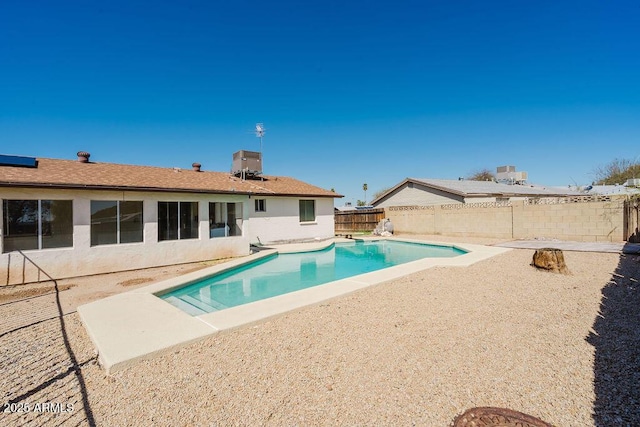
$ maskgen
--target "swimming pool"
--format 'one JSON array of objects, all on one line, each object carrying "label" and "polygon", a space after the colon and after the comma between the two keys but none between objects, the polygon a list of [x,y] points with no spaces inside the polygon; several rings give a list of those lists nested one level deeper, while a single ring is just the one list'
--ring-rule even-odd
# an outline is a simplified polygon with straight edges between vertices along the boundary
[{"label": "swimming pool", "polygon": [[279,254],[209,277],[159,296],[164,300],[193,316],[214,312],[350,277],[425,258],[455,257],[467,252],[454,247],[386,240],[376,241],[359,241],[335,244],[326,249],[319,251],[288,254]]},{"label": "swimming pool", "polygon": [[[284,246],[274,249],[270,249],[165,280],[79,306],[78,312],[97,350],[99,363],[109,372],[114,372],[136,362],[221,332],[259,322],[298,309],[330,300],[386,282],[390,285],[402,277],[436,267],[465,267],[511,250],[507,248],[467,244],[450,245],[402,238],[401,241],[434,246],[452,252],[446,257],[434,256],[336,280],[323,284],[216,311],[196,315],[197,309],[189,313],[168,303],[159,297],[214,277],[230,282],[230,274],[245,270],[248,265],[265,265],[275,259],[293,259],[284,253],[297,251],[303,258],[299,259],[296,268],[301,271],[302,260],[314,249],[319,257],[315,262],[315,269],[325,270],[324,257],[331,258],[330,251],[322,251],[334,243],[328,241]],[[337,244],[336,248],[344,247],[362,255],[367,253],[366,243],[357,242],[349,245]],[[247,285],[246,290],[253,292],[251,277],[235,280]],[[384,252],[383,247],[392,247],[381,245],[378,250],[371,250],[372,254]],[[410,252],[415,252],[417,246],[403,246]],[[390,259],[399,251],[392,251],[385,256]],[[313,263],[309,266],[304,262],[309,271],[313,269]],[[401,240],[391,237],[387,242]],[[425,289],[434,284],[424,283]],[[338,262],[333,270],[340,270]]]}]

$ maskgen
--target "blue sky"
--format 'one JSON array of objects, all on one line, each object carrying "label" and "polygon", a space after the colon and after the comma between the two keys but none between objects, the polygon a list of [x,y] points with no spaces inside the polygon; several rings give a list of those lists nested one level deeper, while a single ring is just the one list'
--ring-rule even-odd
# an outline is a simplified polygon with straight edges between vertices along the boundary
[{"label": "blue sky", "polygon": [[265,173],[292,176],[347,196],[335,204],[363,199],[362,183],[368,183],[368,201],[374,192],[394,185],[407,177],[455,179],[481,169],[511,164],[528,173],[530,182],[546,185],[590,184],[595,169],[616,158],[636,159],[640,154],[640,3],[629,1],[530,1],[404,1],[396,2],[356,1],[289,2],[217,1],[146,2],[24,1],[4,0],[0,6],[0,154],[74,159],[78,150],[90,151],[95,161],[189,168],[195,160],[209,170],[229,171],[232,153],[240,149],[259,150],[259,141],[251,132],[256,122],[265,123],[264,161]]}]

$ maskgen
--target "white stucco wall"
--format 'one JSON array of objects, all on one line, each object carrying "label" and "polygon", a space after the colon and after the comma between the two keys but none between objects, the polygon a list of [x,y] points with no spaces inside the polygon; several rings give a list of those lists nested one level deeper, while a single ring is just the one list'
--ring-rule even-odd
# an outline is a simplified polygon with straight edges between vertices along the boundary
[{"label": "white stucco wall", "polygon": [[[125,192],[121,191],[65,190],[0,188],[0,199],[10,199],[73,200],[73,247],[56,249],[30,250],[23,251],[28,258],[53,278],[62,278],[207,260],[248,255],[250,250],[249,225],[249,209],[252,201],[246,196],[175,193]],[[143,201],[144,231],[143,242],[94,246],[90,245],[90,200],[128,200]],[[170,201],[198,202],[199,239],[158,241],[157,207],[159,201]],[[209,238],[209,202],[243,202],[243,236]],[[18,252],[4,253],[2,240],[4,223],[0,227],[0,284],[24,283],[44,279],[37,269]],[[3,214],[0,202],[0,219]]]},{"label": "white stucco wall", "polygon": [[[318,239],[326,239],[334,236],[334,198],[328,198],[261,197],[252,197],[249,207],[250,213],[249,239],[253,243],[261,242],[262,244],[304,241]],[[309,200],[315,200],[316,220],[312,222],[299,222],[299,203],[300,199]],[[266,212],[255,212],[255,198],[266,200]]]}]

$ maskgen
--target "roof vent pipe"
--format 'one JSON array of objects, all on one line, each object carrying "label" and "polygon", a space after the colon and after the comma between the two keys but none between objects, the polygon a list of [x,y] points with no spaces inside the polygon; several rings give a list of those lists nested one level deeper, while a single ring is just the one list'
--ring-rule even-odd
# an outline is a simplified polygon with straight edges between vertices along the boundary
[{"label": "roof vent pipe", "polygon": [[201,164],[199,163],[193,163],[192,166],[193,171],[200,172],[201,170]]},{"label": "roof vent pipe", "polygon": [[84,151],[81,151],[77,152],[78,159],[77,160],[82,163],[87,163],[89,162],[90,154],[89,152]]}]

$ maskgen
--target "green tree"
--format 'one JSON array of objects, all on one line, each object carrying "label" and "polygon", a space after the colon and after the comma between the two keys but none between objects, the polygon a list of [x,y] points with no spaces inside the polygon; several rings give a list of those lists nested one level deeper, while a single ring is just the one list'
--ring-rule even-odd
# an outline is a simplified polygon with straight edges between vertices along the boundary
[{"label": "green tree", "polygon": [[390,187],[386,187],[388,188],[384,188],[375,192],[372,197],[372,201],[378,198],[387,192],[392,188]]},{"label": "green tree", "polygon": [[615,159],[606,165],[597,167],[594,172],[596,179],[596,183],[600,185],[624,184],[628,179],[635,178],[640,178],[640,165],[637,161],[640,156],[638,156],[634,161],[627,159]]},{"label": "green tree", "polygon": [[489,169],[485,168],[484,169],[478,170],[468,175],[466,179],[468,180],[477,181],[495,181],[495,176]]},{"label": "green tree", "polygon": [[365,183],[363,184],[364,198],[364,202],[366,205],[366,199],[367,199],[366,195],[367,189],[368,191],[368,187],[367,183]]},{"label": "green tree", "polygon": [[357,206],[365,206],[366,204],[366,202],[362,200],[357,200]]}]

